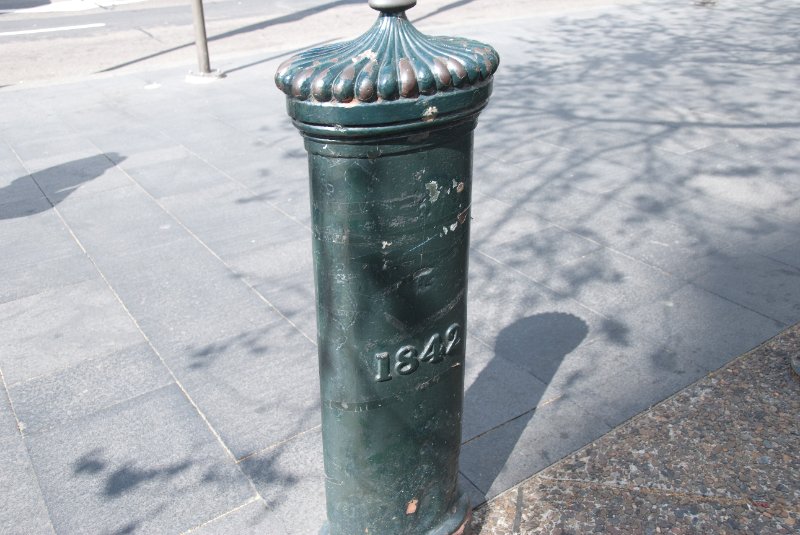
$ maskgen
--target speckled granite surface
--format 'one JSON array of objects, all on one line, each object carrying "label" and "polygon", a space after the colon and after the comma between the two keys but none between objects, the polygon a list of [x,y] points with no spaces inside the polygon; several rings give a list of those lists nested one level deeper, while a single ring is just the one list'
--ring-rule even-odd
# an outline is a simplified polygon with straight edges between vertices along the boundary
[{"label": "speckled granite surface", "polygon": [[770,534],[800,533],[800,380],[789,364],[800,352],[800,323],[757,348],[621,426],[600,439],[503,494],[476,510],[472,526],[473,534],[573,534],[596,533],[621,534],[689,533]]}]

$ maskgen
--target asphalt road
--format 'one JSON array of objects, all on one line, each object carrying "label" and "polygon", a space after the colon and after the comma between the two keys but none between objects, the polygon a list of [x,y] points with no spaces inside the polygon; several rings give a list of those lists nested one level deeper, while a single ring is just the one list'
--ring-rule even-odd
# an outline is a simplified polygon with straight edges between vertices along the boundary
[{"label": "asphalt road", "polygon": [[[188,71],[197,66],[191,8],[187,0],[0,0],[0,87],[40,85],[83,77],[152,70],[160,67],[185,65]],[[212,68],[231,68],[231,59],[262,54],[266,58],[331,41],[354,37],[367,28],[376,14],[365,6],[367,0],[204,0]],[[623,3],[637,3],[637,0],[424,0],[408,14],[422,30],[444,34],[448,26],[536,16],[552,12]]]}]

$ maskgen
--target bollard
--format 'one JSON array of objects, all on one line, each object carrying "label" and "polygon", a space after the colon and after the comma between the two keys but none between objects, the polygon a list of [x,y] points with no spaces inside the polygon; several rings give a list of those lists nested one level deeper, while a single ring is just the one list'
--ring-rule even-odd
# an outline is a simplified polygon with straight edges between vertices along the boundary
[{"label": "bollard", "polygon": [[287,111],[302,134],[309,157],[324,461],[328,523],[322,532],[337,535],[464,534],[472,509],[458,486],[466,333],[466,309],[473,133],[479,113],[487,103],[499,57],[491,46],[465,39],[427,36],[415,29],[404,14],[416,1],[370,0],[369,5],[381,12],[372,28],[355,40],[305,51],[281,64],[275,77],[277,86],[287,95]]}]

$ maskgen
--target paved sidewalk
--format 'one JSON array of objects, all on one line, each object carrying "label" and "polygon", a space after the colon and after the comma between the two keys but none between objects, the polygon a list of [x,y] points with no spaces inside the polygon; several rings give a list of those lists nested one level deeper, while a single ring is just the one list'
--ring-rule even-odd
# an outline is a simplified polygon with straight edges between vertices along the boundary
[{"label": "paved sidewalk", "polygon": [[796,326],[662,403],[640,415],[586,447],[494,499],[475,512],[472,528],[481,535],[543,533],[557,535],[600,533],[612,535],[643,534],[739,533],[773,535],[796,533],[800,527],[800,458],[797,451],[800,440],[800,378],[790,370],[789,360],[800,355],[800,325]]},{"label": "paved sidewalk", "polygon": [[[270,81],[280,58],[271,52],[216,65],[230,74],[212,85],[186,85],[181,68],[22,89],[0,88],[0,366],[5,391],[0,398],[0,530],[4,533],[314,533],[324,516],[306,162],[302,142],[285,115],[283,98]],[[494,44],[502,56],[493,98],[476,133],[467,379],[461,463],[462,483],[476,504],[499,495],[800,321],[800,80],[799,7],[792,0],[761,0],[741,5],[651,1],[637,6],[599,8],[446,29]]]}]

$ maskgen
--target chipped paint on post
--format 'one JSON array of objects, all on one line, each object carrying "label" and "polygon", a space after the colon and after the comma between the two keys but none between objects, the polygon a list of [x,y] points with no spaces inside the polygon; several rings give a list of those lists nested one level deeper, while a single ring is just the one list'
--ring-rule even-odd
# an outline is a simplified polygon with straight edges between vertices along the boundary
[{"label": "chipped paint on post", "polygon": [[440,193],[438,184],[434,181],[427,183],[426,186],[430,199],[430,203],[434,203],[438,200]]}]

